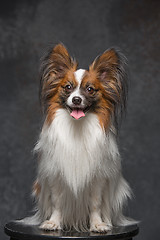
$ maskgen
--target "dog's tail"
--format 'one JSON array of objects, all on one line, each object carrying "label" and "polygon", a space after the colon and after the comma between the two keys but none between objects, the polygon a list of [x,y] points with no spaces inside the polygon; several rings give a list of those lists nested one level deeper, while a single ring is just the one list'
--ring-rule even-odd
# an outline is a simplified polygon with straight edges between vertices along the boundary
[{"label": "dog's tail", "polygon": [[109,188],[109,193],[108,197],[106,194],[103,204],[104,203],[103,213],[103,218],[106,222],[108,218],[108,214],[109,212],[112,220],[113,227],[114,226],[124,226],[137,224],[138,222],[134,220],[123,215],[124,206],[127,202],[127,200],[131,198],[133,194],[128,184],[121,174],[116,178],[114,179],[110,179]]},{"label": "dog's tail", "polygon": [[[38,179],[37,179],[34,184],[33,188],[32,197],[35,199],[36,203],[36,207],[34,211],[35,212],[33,215],[20,220],[18,220],[15,222],[29,225],[39,225],[46,219],[50,218],[51,214],[52,206],[51,202],[51,198],[49,188],[47,182],[48,181],[44,181],[40,184]],[[37,185],[39,189],[37,192]]]},{"label": "dog's tail", "polygon": [[117,184],[117,188],[115,192],[114,199],[116,201],[113,201],[114,205],[113,210],[113,223],[117,226],[124,226],[138,224],[139,222],[131,218],[124,216],[122,212],[123,212],[124,209],[123,209],[126,204],[127,204],[127,200],[132,198],[133,196],[132,190],[130,188],[128,184],[125,179],[121,176],[119,180],[119,183]]},{"label": "dog's tail", "polygon": [[22,218],[24,219],[17,220],[14,222],[26,225],[40,225],[41,221],[41,218],[39,212],[38,211],[33,215],[28,217]]}]

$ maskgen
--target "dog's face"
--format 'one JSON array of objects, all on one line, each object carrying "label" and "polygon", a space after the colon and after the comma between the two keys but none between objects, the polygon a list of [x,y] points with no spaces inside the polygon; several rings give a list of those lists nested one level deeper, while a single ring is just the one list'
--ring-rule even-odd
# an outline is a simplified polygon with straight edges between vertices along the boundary
[{"label": "dog's face", "polygon": [[89,68],[89,70],[77,69],[77,64],[69,55],[66,49],[63,45],[59,44],[51,51],[45,59],[42,66],[42,75],[41,79],[42,87],[42,99],[47,111],[49,121],[51,121],[57,109],[61,108],[65,108],[73,118],[77,120],[83,117],[90,112],[98,114],[101,123],[104,125],[109,122],[110,117],[119,103],[123,105],[123,96],[125,88],[125,83],[123,79],[123,75],[124,73],[122,64],[119,56],[114,49],[110,49],[97,58],[95,60]]},{"label": "dog's face", "polygon": [[61,81],[60,86],[59,93],[60,105],[65,108],[69,110],[71,116],[76,119],[79,119],[89,112],[96,112],[96,109],[98,109],[98,103],[99,103],[102,96],[100,91],[102,87],[97,82],[95,77],[91,77],[89,72],[85,70],[81,69],[78,70],[73,72],[66,75],[65,79]]}]

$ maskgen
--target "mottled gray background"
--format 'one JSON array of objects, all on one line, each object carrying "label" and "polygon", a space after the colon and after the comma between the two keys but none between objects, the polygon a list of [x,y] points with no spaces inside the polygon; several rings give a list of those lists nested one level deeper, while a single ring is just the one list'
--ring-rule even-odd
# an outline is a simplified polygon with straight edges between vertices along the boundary
[{"label": "mottled gray background", "polygon": [[3,225],[8,221],[29,215],[33,205],[30,196],[31,186],[35,176],[36,162],[32,154],[32,150],[38,136],[42,122],[42,117],[39,105],[38,93],[39,83],[37,76],[38,74],[39,60],[48,46],[62,41],[68,48],[73,56],[77,58],[81,67],[87,67],[97,55],[112,46],[119,46],[127,57],[129,62],[130,76],[130,85],[127,116],[121,129],[120,146],[123,158],[123,172],[131,186],[135,195],[134,199],[129,202],[129,215],[141,221],[139,235],[134,239],[145,240],[157,239],[160,232],[159,216],[160,204],[160,163],[159,159],[160,151],[160,141],[159,137],[160,123],[159,105],[160,101],[160,14],[160,1],[150,0],[80,0],[46,0],[32,1],[16,0],[10,1],[6,0],[0,2],[0,220],[1,227],[0,239],[4,240],[9,238],[3,234]]}]

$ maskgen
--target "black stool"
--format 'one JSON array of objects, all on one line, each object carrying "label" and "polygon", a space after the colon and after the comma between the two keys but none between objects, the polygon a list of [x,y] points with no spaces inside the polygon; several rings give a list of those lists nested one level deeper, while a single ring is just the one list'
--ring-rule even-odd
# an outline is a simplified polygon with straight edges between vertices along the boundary
[{"label": "black stool", "polygon": [[40,229],[36,226],[30,225],[24,225],[21,223],[13,222],[11,222],[6,224],[4,229],[6,234],[10,236],[10,240],[52,240],[68,239],[72,240],[77,239],[75,240],[81,239],[81,240],[85,239],[90,240],[92,239],[97,240],[115,240],[113,239],[120,240],[132,240],[132,236],[133,237],[138,234],[139,229],[137,225],[133,225],[124,227],[114,227],[111,232],[106,233],[78,232],[73,232],[55,231],[45,231]]}]

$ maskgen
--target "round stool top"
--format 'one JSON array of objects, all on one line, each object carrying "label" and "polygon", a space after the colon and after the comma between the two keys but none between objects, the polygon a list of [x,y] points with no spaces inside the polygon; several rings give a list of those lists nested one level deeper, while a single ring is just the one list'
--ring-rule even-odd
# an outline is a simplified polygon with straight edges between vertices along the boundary
[{"label": "round stool top", "polygon": [[134,225],[122,227],[115,227],[110,231],[106,233],[102,233],[84,232],[78,232],[72,231],[68,232],[62,231],[45,231],[38,228],[38,226],[29,225],[25,225],[21,223],[19,223],[15,221],[16,222],[10,222],[6,224],[4,229],[6,234],[13,238],[15,238],[18,240],[25,240],[23,239],[32,240],[38,240],[42,239],[45,240],[49,240],[53,239],[53,240],[66,238],[64,239],[92,239],[97,240],[95,239],[101,240],[126,239],[130,239],[136,235],[138,234],[139,229],[137,225]]}]

